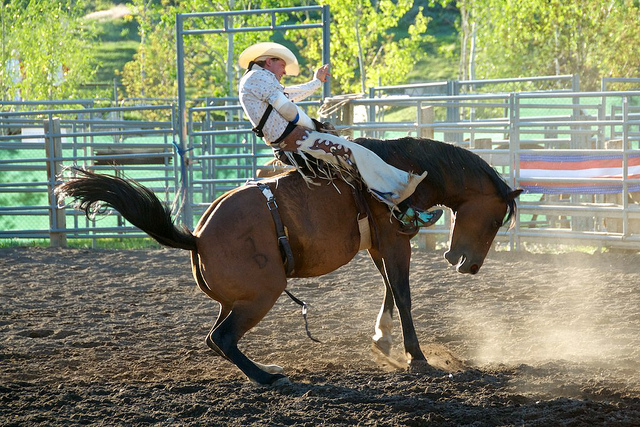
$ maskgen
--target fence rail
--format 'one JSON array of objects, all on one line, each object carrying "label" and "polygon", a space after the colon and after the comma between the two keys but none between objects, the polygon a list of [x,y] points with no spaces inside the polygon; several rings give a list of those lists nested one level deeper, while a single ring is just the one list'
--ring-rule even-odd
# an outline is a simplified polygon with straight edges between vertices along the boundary
[{"label": "fence rail", "polygon": [[[498,243],[517,250],[531,242],[563,242],[635,249],[640,248],[640,192],[635,191],[640,183],[640,176],[634,176],[635,159],[640,153],[640,91],[575,92],[556,91],[551,93],[522,93],[398,96],[352,99],[341,103],[329,117],[345,135],[384,138],[411,135],[449,141],[474,151],[494,166],[513,187],[525,186],[529,191],[520,198],[516,226],[499,234]],[[254,178],[261,164],[272,158],[272,152],[250,131],[251,125],[237,113],[231,121],[221,120],[220,115],[240,108],[234,99],[224,99],[225,106],[213,101],[189,110],[187,128],[188,163],[183,161],[183,152],[177,143],[176,109],[174,105],[97,108],[85,105],[78,109],[68,108],[66,104],[40,111],[0,112],[0,238],[91,239],[142,236],[141,232],[130,226],[114,211],[104,220],[93,222],[71,208],[61,209],[50,196],[61,166],[79,165],[103,172],[132,177],[150,187],[169,203],[182,208],[180,220],[191,227],[212,200],[224,192]],[[612,155],[616,160],[616,176],[574,176],[565,171],[560,175],[532,176],[524,160],[538,155],[568,163],[578,156],[594,159]],[[448,239],[449,221],[445,221],[420,233],[419,239],[438,244]],[[617,192],[592,192],[588,189],[612,183],[619,185]],[[142,116],[153,112],[154,120],[126,117],[133,113]],[[313,109],[321,105],[311,101],[304,106]],[[187,199],[189,210],[181,206]]]}]

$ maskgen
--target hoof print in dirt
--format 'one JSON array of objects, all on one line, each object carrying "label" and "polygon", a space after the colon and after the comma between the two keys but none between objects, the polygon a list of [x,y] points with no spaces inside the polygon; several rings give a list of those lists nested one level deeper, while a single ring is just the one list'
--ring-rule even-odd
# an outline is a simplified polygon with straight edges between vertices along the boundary
[{"label": "hoof print in dirt", "polygon": [[35,329],[33,330],[29,330],[23,331],[18,333],[19,336],[31,338],[45,338],[50,336],[54,334],[54,331],[49,329]]}]

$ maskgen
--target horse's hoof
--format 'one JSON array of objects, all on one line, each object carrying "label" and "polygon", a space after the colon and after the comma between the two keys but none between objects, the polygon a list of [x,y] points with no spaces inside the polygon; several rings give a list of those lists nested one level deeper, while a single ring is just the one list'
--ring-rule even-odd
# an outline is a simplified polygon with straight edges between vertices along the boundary
[{"label": "horse's hoof", "polygon": [[280,366],[276,365],[265,365],[254,362],[258,367],[268,373],[273,374],[283,374],[284,372],[284,368]]},{"label": "horse's hoof", "polygon": [[291,382],[289,378],[285,376],[282,376],[284,377],[278,379],[271,383],[272,386],[281,386],[291,384]]},{"label": "horse's hoof", "polygon": [[378,351],[382,353],[383,355],[388,356],[390,355],[392,346],[392,342],[389,340],[381,339],[379,340],[373,340],[372,344],[372,348],[374,351]]},{"label": "horse's hoof", "polygon": [[252,378],[248,378],[251,383],[256,386],[278,386],[290,383],[290,381],[287,376],[280,374],[274,374],[269,376],[266,378],[261,378],[260,381]]},{"label": "horse's hoof", "polygon": [[412,373],[428,373],[433,371],[433,367],[425,360],[410,360],[408,363],[408,371]]}]

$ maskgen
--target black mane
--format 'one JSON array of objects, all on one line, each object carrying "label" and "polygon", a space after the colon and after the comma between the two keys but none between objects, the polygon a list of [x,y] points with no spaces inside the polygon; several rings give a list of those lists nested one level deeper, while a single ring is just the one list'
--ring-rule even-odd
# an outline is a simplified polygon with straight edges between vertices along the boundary
[{"label": "black mane", "polygon": [[481,157],[470,151],[452,144],[427,139],[408,137],[386,140],[367,138],[357,138],[355,142],[366,147],[374,152],[384,160],[391,163],[395,160],[407,166],[402,169],[418,172],[428,171],[427,179],[437,188],[445,188],[445,177],[453,179],[456,185],[463,186],[466,179],[476,179],[483,176],[488,177],[495,187],[498,193],[509,206],[505,223],[511,219],[516,209],[515,199],[507,197],[512,190],[499,174],[485,161]]}]

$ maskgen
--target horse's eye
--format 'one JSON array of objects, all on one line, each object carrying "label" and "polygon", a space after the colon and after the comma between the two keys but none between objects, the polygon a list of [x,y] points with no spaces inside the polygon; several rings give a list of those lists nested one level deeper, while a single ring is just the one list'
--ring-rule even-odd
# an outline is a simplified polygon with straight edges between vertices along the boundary
[{"label": "horse's eye", "polygon": [[493,227],[496,228],[500,228],[502,225],[502,221],[499,220],[495,220],[493,224]]}]

